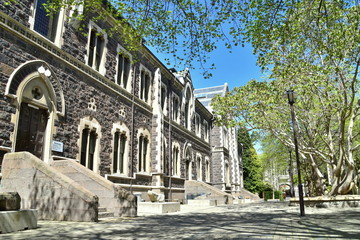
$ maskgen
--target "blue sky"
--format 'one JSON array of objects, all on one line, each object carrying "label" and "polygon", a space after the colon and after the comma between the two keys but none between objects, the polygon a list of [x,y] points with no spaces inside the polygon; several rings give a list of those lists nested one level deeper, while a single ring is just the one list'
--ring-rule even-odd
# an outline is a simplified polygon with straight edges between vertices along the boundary
[{"label": "blue sky", "polygon": [[[204,79],[202,73],[203,71],[199,65],[194,64],[195,69],[190,70],[194,87],[195,88],[201,88],[222,85],[227,82],[230,90],[235,87],[245,85],[249,80],[254,79],[260,80],[262,75],[260,69],[256,64],[256,56],[253,55],[251,46],[247,45],[244,47],[239,47],[233,48],[231,53],[223,46],[220,43],[214,52],[210,53],[207,66],[211,66],[214,62],[216,69],[210,71],[214,75],[209,79]],[[157,53],[151,48],[150,48],[159,59],[165,64],[166,55]],[[174,66],[167,65],[168,69]],[[178,71],[183,69],[176,67]]]}]

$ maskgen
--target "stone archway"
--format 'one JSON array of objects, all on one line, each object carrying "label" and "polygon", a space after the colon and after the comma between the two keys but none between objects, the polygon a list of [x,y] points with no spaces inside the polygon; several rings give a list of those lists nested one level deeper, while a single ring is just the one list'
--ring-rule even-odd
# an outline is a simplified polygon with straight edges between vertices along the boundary
[{"label": "stone archway", "polygon": [[60,85],[51,69],[45,62],[36,60],[25,63],[17,68],[11,76],[8,82],[5,94],[8,97],[13,99],[13,103],[16,107],[16,112],[12,122],[15,124],[14,131],[11,138],[13,143],[12,152],[23,151],[27,151],[48,163],[51,163],[52,145],[52,137],[54,130],[54,122],[58,115],[63,115],[64,111],[64,100],[62,91]]}]

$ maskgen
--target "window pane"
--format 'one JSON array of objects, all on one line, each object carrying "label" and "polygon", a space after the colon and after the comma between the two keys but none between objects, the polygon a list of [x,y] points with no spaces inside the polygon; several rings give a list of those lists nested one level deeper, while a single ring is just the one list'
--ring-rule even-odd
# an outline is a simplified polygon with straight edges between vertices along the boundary
[{"label": "window pane", "polygon": [[80,164],[84,166],[86,166],[86,155],[87,145],[88,139],[89,129],[85,128],[82,132],[81,147]]},{"label": "window pane", "polygon": [[124,165],[125,163],[124,159],[125,155],[124,156],[125,152],[126,138],[125,134],[121,134],[120,141],[120,148],[119,163],[119,167],[120,173],[124,173],[124,169],[126,166]]},{"label": "window pane", "polygon": [[150,81],[150,77],[147,75],[145,75],[145,87],[144,92],[145,90],[144,95],[144,99],[147,103],[149,95]]},{"label": "window pane", "polygon": [[118,148],[119,136],[119,132],[115,132],[114,139],[114,145],[113,162],[113,173],[117,173],[118,165]]},{"label": "window pane", "polygon": [[88,64],[89,66],[93,66],[94,52],[95,47],[96,43],[96,32],[93,30],[92,29],[90,36],[89,54]]},{"label": "window pane", "polygon": [[97,36],[96,49],[96,56],[95,69],[98,70],[99,70],[101,60],[103,49],[103,41],[104,41],[102,37],[101,36]]},{"label": "window pane", "polygon": [[147,171],[146,159],[147,151],[148,143],[148,139],[146,138],[144,138],[144,142],[143,153],[143,160],[142,158],[143,162],[143,165],[144,171]]},{"label": "window pane", "polygon": [[88,164],[88,168],[92,170],[93,170],[94,156],[96,144],[96,141],[97,135],[95,131],[91,131],[90,133],[89,146]]},{"label": "window pane", "polygon": [[125,57],[124,58],[124,66],[123,81],[123,87],[126,88],[127,88],[128,81],[130,70],[130,62],[129,58]]},{"label": "window pane", "polygon": [[138,171],[142,171],[142,158],[143,152],[142,154],[143,140],[143,136],[140,136],[139,139],[139,155],[138,159],[139,163],[139,167]]},{"label": "window pane", "polygon": [[37,1],[35,17],[34,30],[46,37],[48,37],[49,25],[50,17],[48,16],[43,4],[47,2],[47,0],[39,0]]},{"label": "window pane", "polygon": [[119,55],[118,70],[117,82],[116,83],[120,85],[121,83],[121,81],[123,73],[123,69],[124,59],[122,55]]}]

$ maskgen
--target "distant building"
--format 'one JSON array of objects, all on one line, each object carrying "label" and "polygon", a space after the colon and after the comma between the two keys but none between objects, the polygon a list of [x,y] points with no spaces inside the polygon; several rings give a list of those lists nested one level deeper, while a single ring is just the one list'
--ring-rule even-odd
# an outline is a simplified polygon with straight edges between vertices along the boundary
[{"label": "distant building", "polygon": [[[213,125],[211,131],[211,139],[210,143],[212,150],[212,165],[213,185],[226,192],[237,193],[243,188],[243,176],[241,152],[240,146],[237,141],[237,133],[236,128],[228,128],[224,126],[217,126]],[[195,89],[194,92],[195,98],[201,102],[211,113],[212,111],[211,101],[213,97],[217,95],[224,96],[229,91],[227,83],[223,85],[199,89]]]}]

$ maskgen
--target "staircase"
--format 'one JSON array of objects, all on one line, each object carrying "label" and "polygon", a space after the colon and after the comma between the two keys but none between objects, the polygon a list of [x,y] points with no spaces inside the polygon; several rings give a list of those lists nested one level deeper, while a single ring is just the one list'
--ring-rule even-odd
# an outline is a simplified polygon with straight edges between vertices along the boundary
[{"label": "staircase", "polygon": [[108,217],[112,216],[113,217],[130,216],[128,217],[136,216],[137,212],[137,204],[136,197],[132,194],[126,190],[106,179],[98,174],[83,166],[77,162],[73,160],[55,160],[51,165],[56,171],[61,173],[72,179],[91,192],[97,195],[99,199],[99,218]]},{"label": "staircase", "polygon": [[186,196],[192,195],[197,196],[201,196],[199,195],[205,196],[206,199],[212,200],[216,200],[218,205],[225,204],[232,204],[233,202],[233,196],[230,194],[224,192],[215,187],[200,181],[192,180],[189,180],[185,181],[185,192]]},{"label": "staircase", "polygon": [[99,207],[98,210],[98,218],[101,219],[114,217],[114,213],[112,212],[108,212],[106,208],[104,207]]}]

